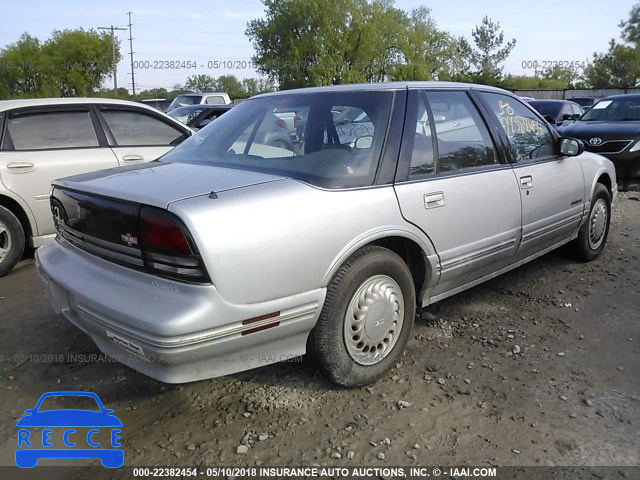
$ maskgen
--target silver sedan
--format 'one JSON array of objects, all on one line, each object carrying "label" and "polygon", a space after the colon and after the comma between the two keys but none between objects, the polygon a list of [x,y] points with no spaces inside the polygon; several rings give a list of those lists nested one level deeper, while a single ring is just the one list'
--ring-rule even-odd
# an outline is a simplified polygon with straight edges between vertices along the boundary
[{"label": "silver sedan", "polygon": [[[332,382],[348,386],[365,385],[384,375],[401,354],[410,334],[417,310],[490,279],[565,244],[584,262],[597,258],[605,247],[612,203],[617,193],[615,170],[608,159],[585,152],[581,141],[559,137],[543,118],[519,98],[503,90],[475,85],[422,82],[323,87],[261,95],[242,103],[158,160],[146,165],[108,170],[55,181],[51,203],[58,239],[36,251],[36,263],[54,310],[89,335],[103,352],[152,377],[170,383],[193,381],[250,369],[309,353]],[[262,134],[272,115],[294,111],[302,131],[288,147],[269,143]],[[358,136],[343,140],[333,119],[348,110],[367,118],[367,128]]]}]

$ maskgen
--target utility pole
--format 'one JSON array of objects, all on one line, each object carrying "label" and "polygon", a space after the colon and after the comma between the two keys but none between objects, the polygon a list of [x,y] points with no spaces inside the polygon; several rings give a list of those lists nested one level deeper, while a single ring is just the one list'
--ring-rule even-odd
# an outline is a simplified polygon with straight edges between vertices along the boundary
[{"label": "utility pole", "polygon": [[125,31],[128,29],[124,28],[115,27],[112,25],[109,27],[96,27],[100,30],[110,30],[111,41],[112,45],[112,63],[113,69],[114,91],[114,98],[117,98],[117,62],[116,58],[115,37],[114,32],[117,30]]},{"label": "utility pole", "polygon": [[130,56],[131,66],[131,73],[132,93],[135,98],[136,93],[135,84],[134,64],[134,60],[133,53],[134,55],[133,46],[132,27],[131,16],[132,12],[130,11],[128,12],[129,22],[128,26],[129,30]]}]

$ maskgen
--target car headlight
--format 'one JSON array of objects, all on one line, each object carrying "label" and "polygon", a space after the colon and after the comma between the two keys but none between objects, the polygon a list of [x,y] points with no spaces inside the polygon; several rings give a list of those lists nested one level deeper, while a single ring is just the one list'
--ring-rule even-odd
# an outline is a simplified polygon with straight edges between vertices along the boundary
[{"label": "car headlight", "polygon": [[636,141],[634,145],[633,145],[629,151],[629,152],[633,152],[640,151],[640,140],[639,140],[637,141]]}]

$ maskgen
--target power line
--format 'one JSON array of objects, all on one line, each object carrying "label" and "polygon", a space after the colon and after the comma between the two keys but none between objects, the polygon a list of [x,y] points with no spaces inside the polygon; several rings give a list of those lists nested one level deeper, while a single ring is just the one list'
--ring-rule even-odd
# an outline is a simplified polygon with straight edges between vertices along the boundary
[{"label": "power line", "polygon": [[115,36],[114,32],[117,30],[126,31],[126,28],[115,27],[112,25],[108,27],[96,27],[100,30],[110,30],[111,41],[112,45],[112,63],[113,69],[114,91],[114,98],[117,98],[117,62],[116,57]]},{"label": "power line", "polygon": [[135,82],[134,64],[134,60],[133,53],[134,55],[133,46],[132,27],[131,16],[132,12],[130,11],[128,12],[129,22],[128,26],[129,30],[130,56],[131,66],[131,73],[132,93],[135,98],[136,93]]}]

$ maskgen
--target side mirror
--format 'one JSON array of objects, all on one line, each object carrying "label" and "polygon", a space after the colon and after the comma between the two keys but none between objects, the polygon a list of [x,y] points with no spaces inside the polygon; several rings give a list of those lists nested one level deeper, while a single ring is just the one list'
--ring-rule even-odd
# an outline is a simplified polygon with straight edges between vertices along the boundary
[{"label": "side mirror", "polygon": [[357,138],[356,139],[354,143],[354,148],[359,149],[366,149],[371,148],[373,141],[373,136],[369,135],[365,135]]},{"label": "side mirror", "polygon": [[577,156],[583,153],[585,149],[583,142],[579,140],[570,138],[561,138],[559,143],[560,147],[560,154],[567,156]]}]

